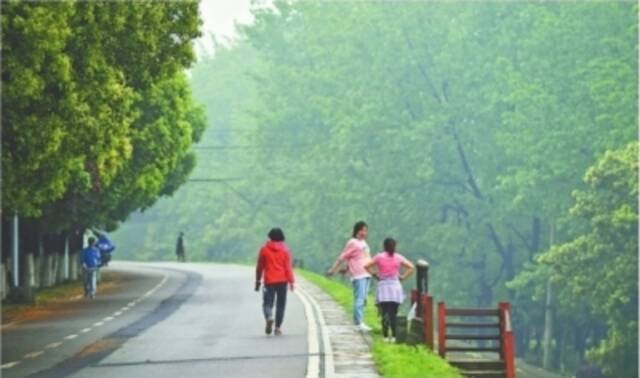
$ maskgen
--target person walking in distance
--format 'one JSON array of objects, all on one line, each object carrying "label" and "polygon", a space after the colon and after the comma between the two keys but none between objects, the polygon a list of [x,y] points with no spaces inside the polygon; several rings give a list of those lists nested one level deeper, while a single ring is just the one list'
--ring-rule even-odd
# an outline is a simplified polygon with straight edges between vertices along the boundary
[{"label": "person walking in distance", "polygon": [[180,232],[177,240],[176,247],[176,251],[177,261],[180,262],[186,262],[186,255],[183,237],[184,237],[184,233]]},{"label": "person walking in distance", "polygon": [[354,225],[353,230],[352,237],[346,244],[342,252],[338,257],[333,265],[327,272],[328,277],[333,275],[339,268],[342,263],[346,263],[351,277],[353,289],[353,320],[358,329],[365,332],[372,330],[363,321],[367,295],[371,277],[364,267],[370,259],[370,250],[368,245],[365,240],[368,232],[368,225],[363,221],[359,221]]},{"label": "person walking in distance", "polygon": [[85,297],[93,299],[96,293],[96,278],[99,267],[101,265],[100,252],[95,245],[96,241],[94,237],[90,237],[88,240],[88,245],[82,252],[82,265],[84,276],[84,289]]},{"label": "person walking in distance", "polygon": [[[400,305],[404,300],[404,294],[401,282],[408,278],[415,270],[414,265],[403,256],[396,252],[396,241],[391,238],[386,238],[383,243],[384,250],[376,255],[365,267],[378,281],[376,298],[376,302],[382,311],[382,329],[385,342],[395,342],[396,332],[396,321],[398,309]],[[389,329],[391,329],[391,336],[389,336]],[[405,269],[401,274],[401,268]]]},{"label": "person walking in distance", "polygon": [[256,268],[256,273],[255,292],[260,290],[261,281],[264,281],[263,292],[263,302],[262,307],[265,320],[265,332],[268,336],[272,333],[274,322],[273,312],[274,302],[276,307],[275,318],[275,329],[274,333],[278,336],[282,334],[281,327],[284,318],[287,295],[287,285],[292,292],[294,289],[294,278],[289,249],[285,243],[285,236],[283,232],[280,228],[272,228],[268,234],[269,239],[260,250],[257,261]]}]

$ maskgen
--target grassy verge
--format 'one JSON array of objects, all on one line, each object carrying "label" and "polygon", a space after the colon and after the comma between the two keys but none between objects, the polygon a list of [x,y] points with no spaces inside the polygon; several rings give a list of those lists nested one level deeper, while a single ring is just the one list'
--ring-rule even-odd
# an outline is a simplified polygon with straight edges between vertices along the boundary
[{"label": "grassy verge", "polygon": [[[437,355],[422,346],[418,347],[400,344],[385,344],[382,339],[380,321],[377,315],[374,298],[370,296],[365,313],[365,322],[373,328],[373,358],[379,371],[384,377],[393,378],[411,378],[415,377],[426,378],[461,378],[460,372]],[[326,278],[317,274],[298,269],[297,273],[324,290],[338,302],[350,314],[352,306],[352,293],[351,288],[340,282]]]}]

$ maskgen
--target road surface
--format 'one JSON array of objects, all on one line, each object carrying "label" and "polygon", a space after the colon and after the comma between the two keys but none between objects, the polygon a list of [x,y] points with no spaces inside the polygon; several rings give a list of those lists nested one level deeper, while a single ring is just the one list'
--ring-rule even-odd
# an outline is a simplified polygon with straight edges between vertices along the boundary
[{"label": "road surface", "polygon": [[80,300],[69,306],[70,310],[53,319],[30,321],[2,328],[2,377],[155,377],[305,377],[308,370],[316,372],[322,368],[309,368],[310,361],[318,361],[322,349],[317,345],[310,348],[314,339],[308,334],[317,332],[318,324],[311,324],[314,318],[304,315],[310,309],[303,293],[289,295],[282,337],[266,336],[260,308],[261,296],[253,290],[253,269],[236,265],[113,262],[109,268],[128,277],[126,286],[115,294],[100,295],[94,300]]}]

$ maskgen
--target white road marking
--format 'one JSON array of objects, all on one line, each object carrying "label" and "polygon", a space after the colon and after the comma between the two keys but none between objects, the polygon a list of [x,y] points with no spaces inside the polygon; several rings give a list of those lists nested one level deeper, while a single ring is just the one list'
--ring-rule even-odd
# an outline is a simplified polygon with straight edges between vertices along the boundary
[{"label": "white road marking", "polygon": [[44,351],[42,350],[40,351],[32,352],[25,355],[24,356],[23,358],[25,359],[29,359],[34,358],[43,354],[44,354]]},{"label": "white road marking", "polygon": [[301,291],[299,286],[295,292],[303,303],[305,316],[307,320],[308,332],[308,339],[307,343],[309,356],[307,361],[306,378],[320,378],[320,364],[319,353],[320,347],[319,340],[317,336],[317,327],[315,315],[312,306],[305,295]]},{"label": "white road marking", "polygon": [[54,342],[49,344],[44,347],[46,349],[53,349],[58,347],[63,344],[61,343],[63,342]]},{"label": "white road marking", "polygon": [[12,362],[5,363],[1,365],[0,366],[1,369],[6,369],[11,368],[19,364],[20,364],[21,361],[14,361]]},{"label": "white road marking", "polygon": [[[121,310],[114,313],[114,316],[105,317],[102,321],[94,323],[92,327],[100,327],[106,322],[113,320],[115,316],[121,315],[123,311],[126,311],[153,293],[168,281],[168,277],[166,274],[160,283],[143,295],[122,308]],[[20,364],[23,360],[17,360],[0,365],[0,369],[8,369]],[[39,356],[45,353],[43,349],[39,351],[33,352],[27,354],[22,358],[27,359],[31,359]],[[54,342],[45,346],[44,349],[52,349],[56,348],[62,345],[62,342]],[[18,322],[13,322],[0,326],[0,331],[13,326]],[[72,334],[62,338],[65,340],[71,340],[77,338],[79,334]],[[79,331],[82,333],[86,333],[92,330],[90,326]],[[79,296],[70,298],[73,300],[81,298],[83,296]]]},{"label": "white road marking", "polygon": [[303,294],[307,296],[312,305],[316,310],[318,314],[318,320],[320,324],[320,329],[323,342],[324,364],[324,369],[325,371],[324,378],[334,378],[335,369],[333,357],[333,351],[330,340],[329,335],[328,329],[326,323],[322,310],[318,302],[310,295],[303,290]]}]

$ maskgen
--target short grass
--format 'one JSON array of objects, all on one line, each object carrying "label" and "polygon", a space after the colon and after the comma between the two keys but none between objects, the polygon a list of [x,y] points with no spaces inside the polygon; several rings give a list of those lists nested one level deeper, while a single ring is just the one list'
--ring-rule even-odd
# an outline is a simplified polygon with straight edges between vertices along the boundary
[{"label": "short grass", "polygon": [[[381,334],[381,327],[374,299],[371,295],[365,311],[365,322],[373,328],[373,357],[379,371],[384,377],[393,378],[462,378],[458,371],[437,355],[422,346],[417,347],[401,344],[388,344],[383,342]],[[341,282],[304,270],[297,270],[297,273],[324,290],[330,295],[350,314],[352,307],[352,292],[350,287]]]}]

